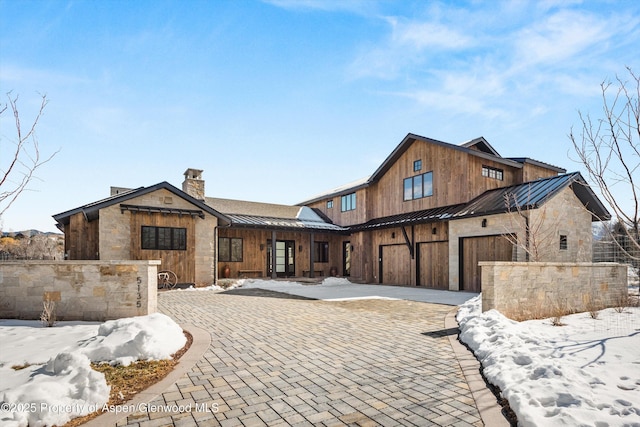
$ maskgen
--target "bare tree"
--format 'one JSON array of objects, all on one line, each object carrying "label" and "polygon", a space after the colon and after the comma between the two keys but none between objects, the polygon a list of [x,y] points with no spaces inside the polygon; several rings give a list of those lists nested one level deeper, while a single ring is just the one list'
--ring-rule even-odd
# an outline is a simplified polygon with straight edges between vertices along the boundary
[{"label": "bare tree", "polygon": [[[597,189],[612,210],[612,221],[625,225],[617,228],[627,237],[628,245],[618,245],[630,261],[638,261],[640,252],[639,228],[640,224],[640,174],[640,77],[633,72],[631,68],[626,67],[629,74],[628,80],[617,76],[615,82],[602,82],[601,87],[603,106],[603,116],[593,119],[590,114],[578,113],[583,125],[577,135],[571,130],[570,137],[579,160],[585,167],[589,183]],[[618,243],[620,238],[615,238],[611,240]],[[609,231],[613,227],[604,227]]]},{"label": "bare tree", "polygon": [[0,106],[0,117],[12,112],[15,123],[16,139],[7,141],[0,138],[0,218],[27,187],[34,178],[37,170],[52,159],[58,152],[42,157],[38,140],[36,136],[36,128],[48,102],[46,95],[42,95],[39,110],[31,125],[24,129],[21,123],[18,107],[18,96],[13,97],[10,91],[7,95],[8,103]]}]

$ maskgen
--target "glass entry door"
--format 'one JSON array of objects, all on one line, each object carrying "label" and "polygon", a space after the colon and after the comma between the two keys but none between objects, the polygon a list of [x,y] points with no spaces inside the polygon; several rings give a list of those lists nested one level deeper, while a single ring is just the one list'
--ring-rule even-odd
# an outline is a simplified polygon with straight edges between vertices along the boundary
[{"label": "glass entry door", "polygon": [[[290,277],[295,276],[295,241],[276,241],[276,254],[275,258],[276,266],[276,273],[278,277]],[[270,277],[272,273],[272,251],[271,240],[267,240],[267,269]]]},{"label": "glass entry door", "polygon": [[347,277],[350,276],[351,260],[351,245],[350,241],[345,241],[347,242],[343,242],[343,276]]}]

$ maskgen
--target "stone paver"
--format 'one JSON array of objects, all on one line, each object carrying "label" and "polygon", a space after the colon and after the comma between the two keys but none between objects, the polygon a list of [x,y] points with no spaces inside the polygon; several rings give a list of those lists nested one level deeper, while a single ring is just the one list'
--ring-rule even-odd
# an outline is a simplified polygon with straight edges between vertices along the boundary
[{"label": "stone paver", "polygon": [[159,294],[159,309],[183,324],[190,323],[211,332],[211,345],[204,355],[189,372],[153,401],[153,405],[169,407],[173,412],[138,412],[117,423],[120,427],[172,426],[421,426],[436,425],[481,426],[482,422],[469,388],[448,339],[443,320],[452,307],[412,301],[362,300],[336,302],[204,292],[186,292],[176,291]]}]

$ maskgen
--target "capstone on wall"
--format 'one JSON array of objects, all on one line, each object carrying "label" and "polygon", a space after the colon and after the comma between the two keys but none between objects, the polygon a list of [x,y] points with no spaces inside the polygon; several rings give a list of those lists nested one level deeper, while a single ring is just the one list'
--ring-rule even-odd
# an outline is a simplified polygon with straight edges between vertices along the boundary
[{"label": "capstone on wall", "polygon": [[39,319],[43,309],[43,302],[48,299],[55,302],[57,320],[101,321],[120,318],[146,315],[157,311],[157,268],[159,261],[150,261],[13,261],[0,263],[0,318]]}]

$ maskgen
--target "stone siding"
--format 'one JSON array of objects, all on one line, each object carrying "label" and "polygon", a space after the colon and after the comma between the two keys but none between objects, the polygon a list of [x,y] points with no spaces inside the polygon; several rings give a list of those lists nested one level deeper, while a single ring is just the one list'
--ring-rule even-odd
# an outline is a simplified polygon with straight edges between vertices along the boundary
[{"label": "stone siding", "polygon": [[0,318],[39,319],[43,309],[43,302],[48,298],[56,303],[56,316],[58,320],[100,321],[151,314],[157,311],[157,268],[159,261],[151,261],[17,261],[0,263]]},{"label": "stone siding", "polygon": [[482,312],[495,309],[507,317],[519,321],[540,318],[544,318],[623,305],[628,295],[627,266],[614,263],[543,263],[511,262],[480,262],[482,273]]}]

